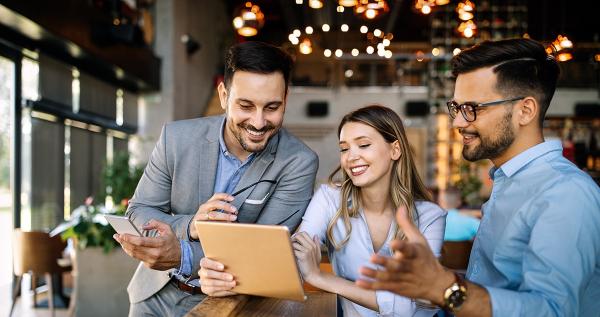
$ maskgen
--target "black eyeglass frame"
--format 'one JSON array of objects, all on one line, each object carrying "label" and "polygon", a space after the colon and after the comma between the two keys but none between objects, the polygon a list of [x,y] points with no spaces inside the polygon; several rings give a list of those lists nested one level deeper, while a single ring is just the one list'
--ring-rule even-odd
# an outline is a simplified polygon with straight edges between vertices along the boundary
[{"label": "black eyeglass frame", "polygon": [[[474,122],[477,117],[477,108],[498,105],[503,103],[512,102],[524,99],[526,97],[516,97],[518,98],[513,98],[494,101],[482,103],[471,102],[467,102],[460,104],[453,100],[448,101],[446,104],[448,109],[449,115],[452,119],[456,119],[456,114],[460,111],[464,119],[468,122]],[[471,111],[473,114],[473,120],[468,119],[466,107],[471,107]],[[458,109],[455,113],[454,109]]]},{"label": "black eyeglass frame", "polygon": [[230,195],[234,197],[243,192],[249,189],[254,186],[258,185],[259,183],[266,182],[273,184],[277,184],[277,181],[275,180],[268,179],[264,179],[255,182],[242,188],[235,192]]}]

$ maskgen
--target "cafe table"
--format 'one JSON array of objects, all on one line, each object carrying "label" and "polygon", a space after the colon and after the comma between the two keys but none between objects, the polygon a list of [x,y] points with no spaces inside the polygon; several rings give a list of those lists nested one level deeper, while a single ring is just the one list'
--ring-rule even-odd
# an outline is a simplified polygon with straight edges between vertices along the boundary
[{"label": "cafe table", "polygon": [[305,293],[308,299],[303,302],[246,295],[239,295],[224,297],[207,297],[187,314],[186,317],[209,317],[274,316],[305,316],[309,317],[322,316],[336,316],[337,308],[337,295],[322,291],[311,291]]}]

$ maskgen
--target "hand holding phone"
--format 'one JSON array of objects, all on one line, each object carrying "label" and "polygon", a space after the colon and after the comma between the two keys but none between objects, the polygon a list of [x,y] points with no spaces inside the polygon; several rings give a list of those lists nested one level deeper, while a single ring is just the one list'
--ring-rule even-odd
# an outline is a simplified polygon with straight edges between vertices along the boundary
[{"label": "hand holding phone", "polygon": [[104,216],[118,234],[130,234],[136,236],[142,236],[142,235],[132,222],[131,222],[129,218],[125,216],[121,216],[111,215],[106,214]]}]

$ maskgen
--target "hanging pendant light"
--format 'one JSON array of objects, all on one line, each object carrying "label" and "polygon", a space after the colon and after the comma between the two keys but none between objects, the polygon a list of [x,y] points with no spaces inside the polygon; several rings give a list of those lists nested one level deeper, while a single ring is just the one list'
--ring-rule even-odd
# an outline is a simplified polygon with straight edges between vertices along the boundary
[{"label": "hanging pendant light", "polygon": [[389,10],[389,6],[385,0],[360,0],[360,3],[356,6],[354,10],[356,14],[365,19],[372,20],[388,12]]},{"label": "hanging pendant light", "polygon": [[264,15],[259,6],[255,5],[248,1],[241,7],[233,20],[233,25],[239,35],[247,37],[255,36],[260,28],[264,25],[265,20]]},{"label": "hanging pendant light", "polygon": [[339,0],[338,3],[340,6],[349,7],[353,7],[357,5],[359,1],[357,0]]},{"label": "hanging pendant light", "polygon": [[324,6],[323,1],[324,0],[309,0],[308,3],[311,8],[316,9],[320,9]]},{"label": "hanging pendant light", "polygon": [[299,46],[299,49],[300,53],[307,55],[311,53],[312,53],[312,43],[309,38],[304,38],[306,39],[303,39]]}]

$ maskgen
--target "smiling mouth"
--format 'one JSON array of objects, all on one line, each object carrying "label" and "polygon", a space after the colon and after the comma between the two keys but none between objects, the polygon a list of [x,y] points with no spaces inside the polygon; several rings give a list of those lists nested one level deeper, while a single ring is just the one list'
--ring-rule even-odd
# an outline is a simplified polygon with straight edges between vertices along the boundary
[{"label": "smiling mouth", "polygon": [[259,137],[264,136],[262,135],[266,134],[267,130],[257,131],[251,130],[246,128],[245,130],[252,136]]},{"label": "smiling mouth", "polygon": [[460,132],[460,133],[463,137],[463,143],[464,145],[468,145],[479,137],[480,136],[476,133]]},{"label": "smiling mouth", "polygon": [[350,168],[350,169],[352,176],[358,176],[362,174],[367,170],[369,166],[367,165],[360,165],[362,166],[358,166]]}]

